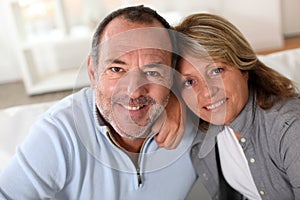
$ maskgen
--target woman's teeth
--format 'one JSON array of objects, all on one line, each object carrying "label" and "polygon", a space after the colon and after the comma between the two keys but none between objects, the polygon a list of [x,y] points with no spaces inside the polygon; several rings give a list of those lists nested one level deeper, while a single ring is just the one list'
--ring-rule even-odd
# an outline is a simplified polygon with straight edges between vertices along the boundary
[{"label": "woman's teeth", "polygon": [[220,101],[209,106],[204,107],[208,109],[210,110],[214,109],[222,105],[226,102],[226,99],[224,99]]}]

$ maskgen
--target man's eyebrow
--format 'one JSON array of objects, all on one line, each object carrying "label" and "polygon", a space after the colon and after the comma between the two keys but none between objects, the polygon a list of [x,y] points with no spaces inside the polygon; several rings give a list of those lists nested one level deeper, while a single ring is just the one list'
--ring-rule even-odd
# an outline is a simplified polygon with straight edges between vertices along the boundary
[{"label": "man's eyebrow", "polygon": [[164,66],[166,65],[160,62],[154,62],[156,63],[151,63],[143,65],[142,67],[153,68],[163,66]]},{"label": "man's eyebrow", "polygon": [[104,61],[106,62],[104,63],[109,64],[117,64],[126,65],[127,63],[121,60],[117,59],[108,59]]}]

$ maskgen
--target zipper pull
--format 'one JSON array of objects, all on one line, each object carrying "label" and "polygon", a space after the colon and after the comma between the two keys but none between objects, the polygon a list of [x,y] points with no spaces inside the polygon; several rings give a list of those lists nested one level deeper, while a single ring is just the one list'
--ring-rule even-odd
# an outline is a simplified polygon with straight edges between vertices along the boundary
[{"label": "zipper pull", "polygon": [[138,185],[139,188],[142,184],[142,178],[140,173],[138,169],[137,173]]}]

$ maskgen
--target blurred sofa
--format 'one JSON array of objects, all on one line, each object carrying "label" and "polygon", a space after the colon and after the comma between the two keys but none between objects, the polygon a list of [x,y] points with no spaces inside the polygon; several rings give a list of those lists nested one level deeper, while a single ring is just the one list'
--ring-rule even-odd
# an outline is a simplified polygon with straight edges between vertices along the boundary
[{"label": "blurred sofa", "polygon": [[261,61],[262,61],[268,66],[274,69],[287,77],[295,82],[296,85],[300,90],[300,48],[295,49],[287,50],[270,54],[266,55],[262,55],[258,56]]},{"label": "blurred sofa", "polygon": [[49,107],[56,102],[45,102],[47,103],[42,103],[26,105],[12,107],[0,110],[0,171],[13,155],[15,152],[17,147],[23,140],[26,136],[31,126],[39,115],[46,111]]},{"label": "blurred sofa", "polygon": [[[43,103],[27,105],[17,106],[0,110],[0,171],[12,156],[15,152],[17,147],[22,141],[26,136],[31,125],[36,119],[38,115],[42,113],[56,102],[46,102],[48,103]],[[300,89],[300,48],[297,49],[288,50],[266,55],[259,55],[259,59],[268,65],[286,76],[294,81]],[[196,183],[188,199],[210,199],[206,191],[203,187],[201,183]]]}]

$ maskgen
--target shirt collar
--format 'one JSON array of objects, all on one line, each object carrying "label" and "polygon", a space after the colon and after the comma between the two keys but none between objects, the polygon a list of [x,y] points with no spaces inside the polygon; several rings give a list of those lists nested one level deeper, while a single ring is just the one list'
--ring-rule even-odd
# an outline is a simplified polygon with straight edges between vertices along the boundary
[{"label": "shirt collar", "polygon": [[210,124],[210,126],[206,133],[200,132],[197,135],[194,143],[202,143],[200,147],[199,154],[199,158],[203,158],[207,156],[207,155],[214,147],[216,143],[216,137],[220,131],[221,132],[224,128],[224,126],[216,125],[214,125]]},{"label": "shirt collar", "polygon": [[230,125],[230,126],[234,131],[239,133],[242,135],[247,135],[253,122],[255,114],[255,96],[251,94],[250,93],[249,98],[247,103],[241,112],[237,117]]},{"label": "shirt collar", "polygon": [[[200,157],[198,158],[203,158],[213,149],[215,145],[217,140],[216,136],[222,131],[224,130],[224,125],[216,125],[210,124],[208,129],[206,133],[199,131],[193,143],[193,145],[199,144],[200,143],[201,145],[198,156]],[[253,121],[248,119],[254,119],[254,111],[253,107],[254,101],[254,97],[250,91],[249,96],[247,103],[241,112],[238,116],[229,126],[235,131],[243,135],[247,134]]]},{"label": "shirt collar", "polygon": [[105,122],[99,111],[97,107],[96,99],[95,90],[93,90],[93,95],[91,104],[93,111],[93,115],[97,128],[101,127],[106,126],[105,123]]}]

